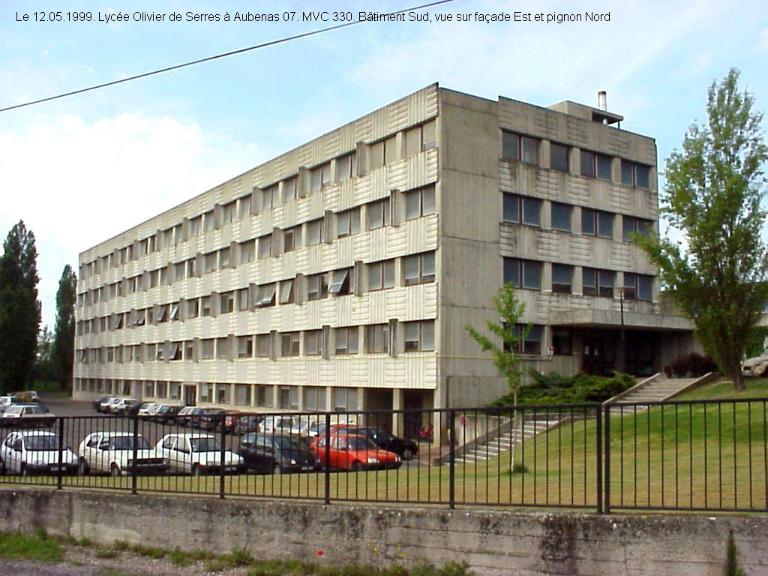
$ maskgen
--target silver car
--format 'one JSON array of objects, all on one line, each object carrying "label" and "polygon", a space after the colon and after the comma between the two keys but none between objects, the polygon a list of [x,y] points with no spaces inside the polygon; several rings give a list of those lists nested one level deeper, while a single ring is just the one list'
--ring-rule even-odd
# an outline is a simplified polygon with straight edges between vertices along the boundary
[{"label": "silver car", "polygon": [[[42,430],[19,430],[10,433],[0,446],[0,473],[6,473],[26,475],[31,473],[54,474],[60,470],[59,457],[59,451],[60,443],[58,434]],[[75,474],[78,469],[78,457],[66,447],[62,447],[61,458],[61,472]]]},{"label": "silver car", "polygon": [[[157,444],[155,448],[157,454],[168,461],[171,471],[190,474],[197,476],[207,473],[219,472],[221,467],[221,446],[214,435],[199,433],[166,434]],[[229,450],[224,450],[224,473],[237,473],[243,464],[243,460],[239,455]]]},{"label": "silver car", "polygon": [[139,474],[154,474],[163,473],[168,470],[168,462],[153,449],[149,445],[142,435],[136,435],[136,449],[134,461],[134,438],[131,432],[108,431],[110,432],[95,432],[88,435],[79,446],[80,465],[82,473],[99,472],[118,476],[130,473],[134,471]]}]

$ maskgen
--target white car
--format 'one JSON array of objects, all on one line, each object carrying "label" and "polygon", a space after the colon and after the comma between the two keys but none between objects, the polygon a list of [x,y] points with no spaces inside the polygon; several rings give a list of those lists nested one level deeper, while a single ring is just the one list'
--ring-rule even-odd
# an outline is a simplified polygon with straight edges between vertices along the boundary
[{"label": "white car", "polygon": [[0,414],[2,414],[10,405],[14,403],[14,399],[15,400],[13,396],[0,396]]},{"label": "white car", "polygon": [[264,434],[291,435],[295,429],[298,432],[300,422],[290,416],[274,415],[270,415],[265,417],[259,425],[259,430]]},{"label": "white car", "polygon": [[156,409],[159,405],[156,403],[150,402],[146,402],[139,407],[138,414],[139,417],[145,417],[149,416],[153,413],[153,409]]},{"label": "white car", "polygon": [[138,435],[136,445],[136,459],[134,464],[134,440],[132,432],[107,431],[109,432],[95,432],[88,435],[79,446],[78,453],[80,457],[80,469],[82,473],[100,472],[118,476],[131,473],[135,470],[137,474],[154,474],[163,473],[168,470],[168,462],[153,449],[149,445],[143,436]]},{"label": "white car", "polygon": [[[57,433],[41,430],[19,430],[10,433],[0,446],[0,473],[6,473],[26,475],[33,473],[47,473],[54,474],[59,471],[59,437]],[[78,469],[78,458],[68,447],[63,447],[61,454],[61,468],[64,473],[75,474]]]},{"label": "white car", "polygon": [[110,413],[114,412],[112,407],[122,399],[119,397],[110,397],[101,403],[99,408],[99,412],[106,413]]},{"label": "white car", "polygon": [[[214,435],[197,433],[166,434],[157,444],[155,449],[158,455],[167,460],[171,471],[191,474],[196,477],[204,473],[219,472],[221,460],[221,446]],[[225,449],[224,456],[224,472],[235,473],[242,467],[243,460],[239,455]]]},{"label": "white car", "polygon": [[11,404],[2,414],[2,418],[0,418],[0,426],[28,427],[47,426],[51,426],[55,421],[55,415],[50,412],[46,407],[40,404]]}]

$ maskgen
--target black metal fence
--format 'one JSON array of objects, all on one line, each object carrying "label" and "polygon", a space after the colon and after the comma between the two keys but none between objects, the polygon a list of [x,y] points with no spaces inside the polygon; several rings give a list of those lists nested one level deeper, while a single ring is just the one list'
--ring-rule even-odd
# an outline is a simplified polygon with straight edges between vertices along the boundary
[{"label": "black metal fence", "polygon": [[[95,489],[249,497],[404,503],[592,509],[601,512],[623,509],[714,511],[768,511],[768,399],[723,401],[694,401],[634,404],[549,406],[506,408],[271,414],[196,412],[186,415],[44,417],[36,419],[0,419],[0,484]],[[391,431],[408,430],[412,438],[393,437]]]}]

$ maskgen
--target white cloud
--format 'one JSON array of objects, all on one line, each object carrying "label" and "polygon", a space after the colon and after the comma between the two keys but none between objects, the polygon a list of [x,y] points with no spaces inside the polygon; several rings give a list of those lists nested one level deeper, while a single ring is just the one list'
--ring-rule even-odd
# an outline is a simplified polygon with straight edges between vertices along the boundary
[{"label": "white cloud", "polygon": [[195,195],[256,164],[262,155],[254,145],[242,144],[212,135],[196,123],[168,117],[156,117],[138,114],[123,114],[90,122],[73,115],[47,119],[39,117],[17,129],[0,129],[0,154],[4,165],[0,178],[4,201],[0,206],[0,236],[21,218],[36,235],[41,279],[40,289],[44,307],[44,322],[52,324],[54,316],[53,304],[60,274],[65,264],[76,265],[79,252]]}]

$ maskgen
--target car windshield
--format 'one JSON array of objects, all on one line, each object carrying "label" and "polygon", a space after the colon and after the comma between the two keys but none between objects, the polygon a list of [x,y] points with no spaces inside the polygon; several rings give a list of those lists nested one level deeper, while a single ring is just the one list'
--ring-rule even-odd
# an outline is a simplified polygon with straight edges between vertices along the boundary
[{"label": "car windshield", "polygon": [[[111,438],[109,444],[110,449],[115,450],[132,450],[134,445],[132,436],[122,436]],[[142,437],[140,435],[137,439],[136,447],[140,450],[144,450],[149,449],[148,442]]]},{"label": "car windshield", "polygon": [[29,413],[34,414],[48,414],[49,412],[50,411],[46,408],[42,406],[33,406],[29,412]]},{"label": "car windshield", "polygon": [[209,437],[211,438],[206,437],[204,438],[191,438],[190,441],[192,448],[192,452],[209,452],[221,450],[219,444],[215,438]]},{"label": "car windshield", "polygon": [[27,450],[32,451],[44,451],[57,450],[59,442],[58,436],[52,435],[37,435],[33,436],[27,436],[25,439]]},{"label": "car windshield", "polygon": [[368,438],[360,437],[348,437],[346,443],[348,449],[353,450],[376,450],[376,446]]},{"label": "car windshield", "polygon": [[296,438],[282,437],[275,437],[274,442],[275,446],[284,449],[301,450],[304,448],[300,441]]}]

